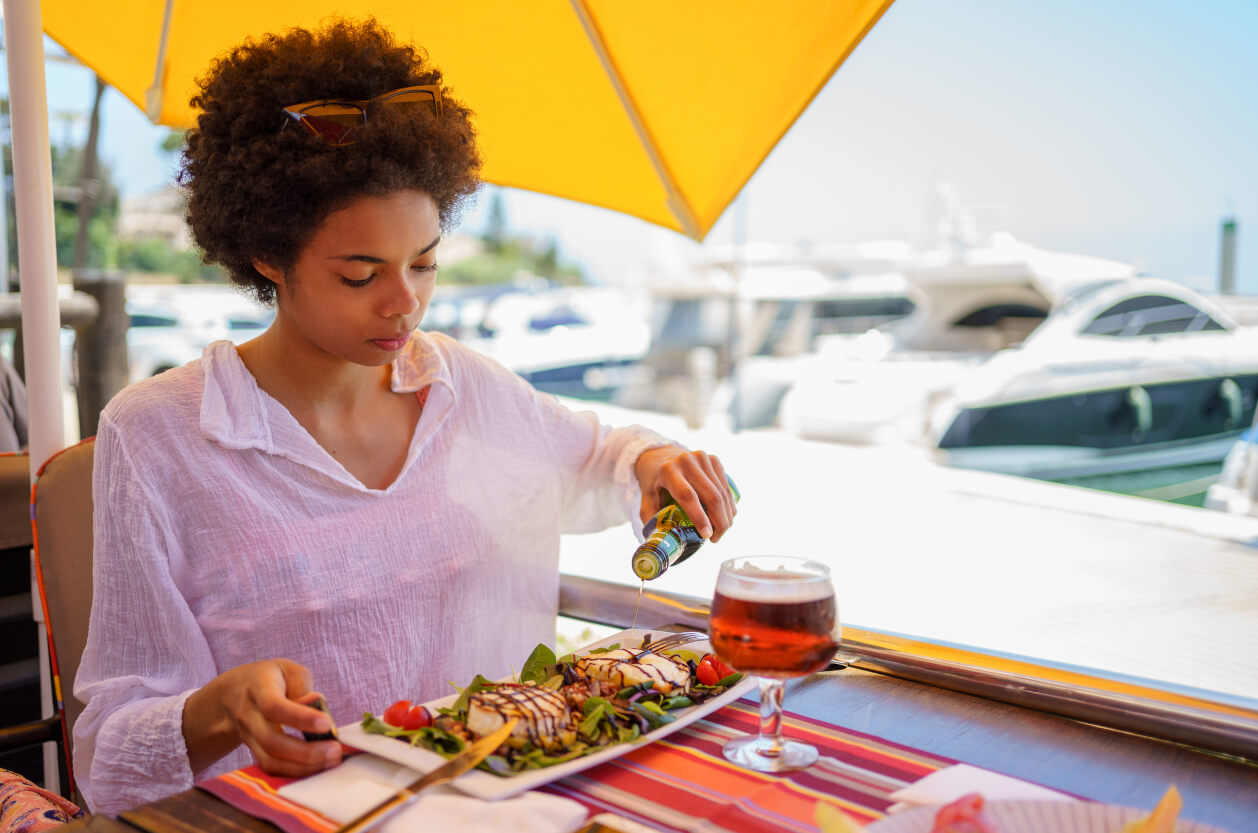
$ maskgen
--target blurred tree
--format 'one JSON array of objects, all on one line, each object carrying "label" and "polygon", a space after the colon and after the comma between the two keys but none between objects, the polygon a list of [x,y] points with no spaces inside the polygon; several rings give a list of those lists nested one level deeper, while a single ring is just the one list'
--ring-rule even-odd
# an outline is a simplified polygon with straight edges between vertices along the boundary
[{"label": "blurred tree", "polygon": [[441,274],[443,283],[489,285],[540,277],[552,282],[571,285],[583,283],[583,275],[577,266],[560,264],[558,242],[552,237],[543,244],[532,238],[510,234],[508,226],[505,202],[502,192],[497,188],[491,190],[491,201],[485,227],[480,237],[484,251],[443,268]]},{"label": "blurred tree", "polygon": [[118,266],[125,270],[176,276],[182,283],[201,282],[224,282],[226,278],[219,267],[204,263],[199,250],[177,250],[165,238],[150,237],[118,241]]},{"label": "blurred tree", "polygon": [[[80,224],[78,205],[81,194],[80,176],[82,169],[83,148],[58,145],[51,147],[54,194],[54,214],[57,257],[59,265],[70,266],[75,262],[75,246]],[[109,166],[98,160],[95,178],[96,205],[86,224],[86,245],[84,265],[95,268],[117,268],[117,242],[115,231],[118,212],[118,195]]]},{"label": "blurred tree", "polygon": [[548,239],[547,243],[538,256],[536,268],[538,274],[549,279],[555,280],[559,278],[560,274],[558,247],[557,241],[553,237]]},{"label": "blurred tree", "polygon": [[77,270],[87,265],[89,242],[91,236],[90,223],[94,216],[99,194],[99,182],[97,178],[101,106],[106,85],[99,75],[94,75],[94,94],[89,123],[89,131],[80,162],[78,203],[76,207],[77,223],[72,267]]},{"label": "blurred tree", "polygon": [[174,154],[182,151],[186,138],[186,131],[180,130],[170,130],[158,145],[159,150],[166,154]]},{"label": "blurred tree", "polygon": [[505,203],[501,192],[495,189],[492,194],[490,208],[485,231],[482,237],[486,250],[490,253],[495,255],[503,253],[508,241]]},{"label": "blurred tree", "polygon": [[[185,250],[177,248],[164,237],[136,237],[119,241],[118,260],[120,268],[132,271],[174,276],[182,283],[203,282],[223,283],[228,279],[219,267],[204,263],[200,249]],[[185,145],[187,131],[170,129],[157,145],[158,152],[168,157],[180,153]]]}]

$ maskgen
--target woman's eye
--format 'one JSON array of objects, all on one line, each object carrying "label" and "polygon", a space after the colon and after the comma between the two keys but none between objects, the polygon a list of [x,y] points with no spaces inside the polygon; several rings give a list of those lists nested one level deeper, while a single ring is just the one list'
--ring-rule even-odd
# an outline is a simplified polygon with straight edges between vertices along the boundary
[{"label": "woman's eye", "polygon": [[356,280],[341,276],[341,279],[344,284],[351,287],[361,287],[367,285],[375,275],[370,275],[362,280]]},{"label": "woman's eye", "polygon": [[439,264],[434,261],[433,263],[425,265],[426,264],[417,264],[412,267],[413,270],[421,272],[436,272],[439,268]]}]

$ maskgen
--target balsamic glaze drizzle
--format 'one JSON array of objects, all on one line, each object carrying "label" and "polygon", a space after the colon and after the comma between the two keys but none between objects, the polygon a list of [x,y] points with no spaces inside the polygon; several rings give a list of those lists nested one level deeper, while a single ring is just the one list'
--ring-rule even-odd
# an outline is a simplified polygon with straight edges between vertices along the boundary
[{"label": "balsamic glaze drizzle", "polygon": [[514,717],[521,720],[512,734],[519,734],[522,726],[531,743],[538,748],[553,747],[561,743],[561,732],[569,727],[569,712],[566,702],[561,694],[543,687],[531,685],[502,685],[475,693],[469,698],[469,712],[474,705],[497,714],[505,721]]}]

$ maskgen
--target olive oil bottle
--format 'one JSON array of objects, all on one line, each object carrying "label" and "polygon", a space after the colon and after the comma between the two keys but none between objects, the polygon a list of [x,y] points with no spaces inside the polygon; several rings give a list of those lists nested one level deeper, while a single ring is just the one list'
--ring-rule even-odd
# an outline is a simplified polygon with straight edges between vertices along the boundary
[{"label": "olive oil bottle", "polygon": [[[705,541],[699,534],[693,522],[685,511],[670,498],[669,502],[644,525],[643,534],[646,540],[633,552],[632,567],[635,575],[644,581],[658,578],[670,567],[680,563],[694,554]],[[732,480],[727,477],[727,482],[736,502],[740,499],[740,493]]]}]

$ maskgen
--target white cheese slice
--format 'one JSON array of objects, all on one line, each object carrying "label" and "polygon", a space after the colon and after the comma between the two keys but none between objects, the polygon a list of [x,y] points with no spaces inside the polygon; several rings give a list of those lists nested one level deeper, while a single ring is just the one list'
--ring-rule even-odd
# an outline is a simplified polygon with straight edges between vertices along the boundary
[{"label": "white cheese slice", "polygon": [[531,685],[504,685],[472,694],[469,698],[466,724],[469,730],[479,737],[489,734],[514,717],[520,720],[510,734],[513,738],[528,739],[535,747],[552,748],[566,745],[572,739],[571,718],[563,696],[547,688]]},{"label": "white cheese slice", "polygon": [[577,669],[589,678],[608,683],[618,689],[652,680],[655,688],[665,694],[682,693],[688,690],[690,678],[689,667],[682,660],[645,650],[626,648],[620,648],[603,653],[587,655],[577,659]]}]

